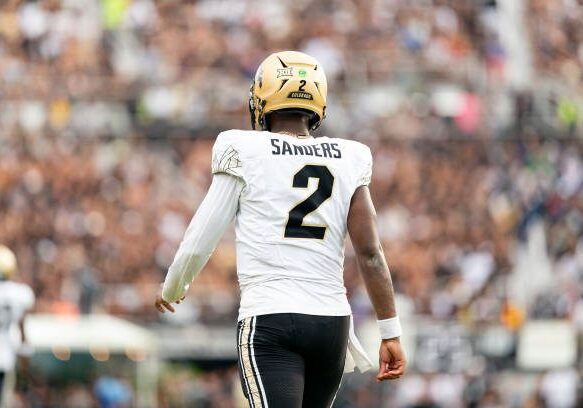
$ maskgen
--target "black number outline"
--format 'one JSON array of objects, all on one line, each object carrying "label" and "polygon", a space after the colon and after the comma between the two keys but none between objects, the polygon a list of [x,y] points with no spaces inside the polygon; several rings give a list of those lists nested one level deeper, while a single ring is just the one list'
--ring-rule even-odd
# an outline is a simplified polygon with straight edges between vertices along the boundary
[{"label": "black number outline", "polygon": [[300,80],[300,85],[298,89],[299,91],[304,92],[305,92],[306,80]]},{"label": "black number outline", "polygon": [[302,201],[297,204],[289,211],[284,233],[284,238],[292,238],[315,239],[324,240],[328,227],[327,225],[308,225],[304,224],[305,217],[315,211],[326,201],[332,196],[334,186],[335,178],[327,166],[307,164],[295,173],[292,186],[295,188],[308,188],[310,178],[314,178],[318,179],[318,184],[317,188],[312,194]]}]

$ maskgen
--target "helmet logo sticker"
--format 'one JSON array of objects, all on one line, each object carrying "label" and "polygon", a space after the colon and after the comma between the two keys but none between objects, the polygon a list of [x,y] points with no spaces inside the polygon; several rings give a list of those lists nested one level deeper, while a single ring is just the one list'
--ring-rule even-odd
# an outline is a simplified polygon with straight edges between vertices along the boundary
[{"label": "helmet logo sticker", "polygon": [[306,77],[307,73],[305,69],[300,69],[298,72],[299,77],[303,78]]},{"label": "helmet logo sticker", "polygon": [[297,99],[301,99],[312,100],[314,99],[311,93],[299,91],[293,91],[295,92],[291,92],[288,94],[288,98]]},{"label": "helmet logo sticker", "polygon": [[285,77],[292,77],[293,75],[293,67],[289,67],[287,68],[278,68],[277,70],[277,74],[276,78]]}]

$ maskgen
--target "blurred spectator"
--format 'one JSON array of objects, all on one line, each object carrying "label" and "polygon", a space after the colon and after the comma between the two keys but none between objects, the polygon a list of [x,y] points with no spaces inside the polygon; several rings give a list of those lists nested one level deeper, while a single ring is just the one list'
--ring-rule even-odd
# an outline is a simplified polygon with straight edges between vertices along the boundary
[{"label": "blurred spectator", "polygon": [[94,387],[94,392],[100,408],[120,408],[132,406],[132,402],[133,398],[131,388],[124,382],[117,378],[109,376],[103,376],[98,378]]}]

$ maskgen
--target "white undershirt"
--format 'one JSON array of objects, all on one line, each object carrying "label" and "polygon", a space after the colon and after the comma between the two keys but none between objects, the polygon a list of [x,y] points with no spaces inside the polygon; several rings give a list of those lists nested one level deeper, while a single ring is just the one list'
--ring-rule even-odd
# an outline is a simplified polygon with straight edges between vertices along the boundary
[{"label": "white undershirt", "polygon": [[244,186],[244,182],[236,177],[222,173],[213,175],[212,183],[204,199],[192,219],[187,229],[183,240],[168,271],[163,287],[162,295],[163,299],[169,302],[174,302],[184,296],[189,285],[205,265],[225,231],[234,218],[237,212],[239,197]]}]

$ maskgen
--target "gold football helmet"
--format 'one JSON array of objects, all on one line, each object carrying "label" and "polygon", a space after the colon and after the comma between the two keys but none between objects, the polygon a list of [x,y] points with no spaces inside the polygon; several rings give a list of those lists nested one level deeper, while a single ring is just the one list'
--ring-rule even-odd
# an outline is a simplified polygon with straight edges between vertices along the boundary
[{"label": "gold football helmet", "polygon": [[17,268],[17,264],[16,257],[12,250],[7,247],[3,245],[0,245],[0,280],[5,279],[10,279],[16,272]]},{"label": "gold football helmet", "polygon": [[271,112],[285,109],[306,111],[311,115],[309,125],[312,130],[318,128],[325,116],[327,89],[326,77],[322,66],[317,60],[303,53],[294,51],[284,51],[271,54],[265,59],[258,68],[250,90],[249,107],[250,111],[252,128],[256,129],[269,130],[267,117]]}]

